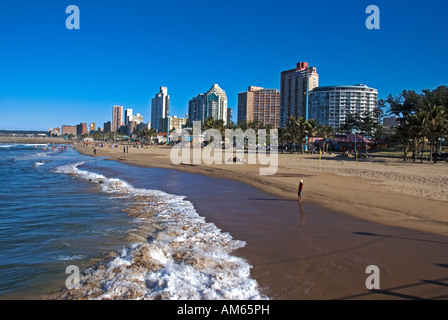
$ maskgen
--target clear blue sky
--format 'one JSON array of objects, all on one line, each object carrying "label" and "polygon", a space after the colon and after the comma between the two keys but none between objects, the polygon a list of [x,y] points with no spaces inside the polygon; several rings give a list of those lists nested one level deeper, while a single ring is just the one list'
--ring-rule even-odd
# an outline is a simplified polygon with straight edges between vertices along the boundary
[{"label": "clear blue sky", "polygon": [[[128,0],[124,1],[86,0],[0,0],[0,129],[27,129],[44,130],[61,125],[96,122],[101,128],[105,121],[111,120],[113,105],[122,105],[142,114],[146,121],[150,120],[150,101],[161,86],[167,86],[171,101],[171,114],[184,118],[189,99],[208,90],[216,82],[227,92],[229,107],[233,107],[236,120],[237,95],[251,85],[280,89],[280,71],[294,68],[297,62],[304,61],[317,68],[321,86],[328,85],[365,84],[378,89],[380,99],[391,93],[395,96],[404,89],[422,90],[448,84],[448,25],[447,20],[448,0],[408,1],[374,0],[315,1],[284,0],[268,1],[207,1],[187,0],[174,1]],[[365,27],[366,7],[373,4],[381,9],[381,30],[369,30]],[[80,8],[80,30],[67,30],[65,7],[74,4]]]}]

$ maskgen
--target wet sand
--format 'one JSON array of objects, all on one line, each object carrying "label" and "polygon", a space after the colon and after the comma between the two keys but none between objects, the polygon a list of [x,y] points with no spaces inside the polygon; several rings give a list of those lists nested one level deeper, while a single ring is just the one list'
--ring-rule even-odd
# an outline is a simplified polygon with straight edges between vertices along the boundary
[{"label": "wet sand", "polygon": [[[237,186],[220,188],[218,179],[212,183],[196,182],[191,187],[207,189],[202,192],[196,192],[192,200],[199,213],[235,238],[247,242],[246,247],[238,250],[237,254],[248,260],[253,267],[251,274],[258,282],[263,292],[273,299],[448,299],[448,237],[440,235],[447,231],[439,227],[439,235],[421,230],[396,227],[356,218],[353,214],[345,214],[319,206],[307,199],[302,204],[294,201],[295,194],[280,197],[255,189],[242,192]],[[130,150],[130,154],[121,154],[115,150],[99,149],[97,155],[103,156],[107,155],[114,159],[143,166],[157,166],[178,169],[165,162],[163,166],[154,159],[163,159],[163,155],[142,156],[139,150]],[[380,270],[380,290],[373,292],[366,289],[365,282],[368,275],[365,271],[368,265],[377,265]],[[220,170],[205,167],[195,173],[205,173],[210,170],[209,176],[214,176],[211,172]],[[92,149],[77,146],[80,152],[90,154]],[[221,172],[220,178],[239,180],[230,174],[225,175]],[[216,193],[219,201],[210,198],[210,194]],[[187,171],[189,166],[183,166],[180,170]],[[215,189],[210,191],[210,183]],[[355,189],[362,190],[362,185]]]}]

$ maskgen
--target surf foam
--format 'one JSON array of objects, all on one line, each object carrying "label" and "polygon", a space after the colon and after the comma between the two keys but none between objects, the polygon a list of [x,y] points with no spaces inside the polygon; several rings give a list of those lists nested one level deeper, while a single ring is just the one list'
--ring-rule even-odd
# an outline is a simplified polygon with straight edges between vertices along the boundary
[{"label": "surf foam", "polygon": [[125,198],[130,205],[123,211],[141,222],[139,230],[132,235],[133,244],[119,253],[110,253],[107,258],[91,266],[83,273],[79,290],[65,290],[56,298],[67,299],[218,299],[233,299],[242,300],[267,298],[259,292],[257,282],[250,277],[250,266],[244,259],[231,255],[233,251],[244,246],[245,242],[233,239],[230,234],[223,232],[212,223],[208,222],[197,213],[193,205],[182,196],[172,195],[161,191],[135,188],[124,181],[84,170],[79,169],[83,162],[57,167],[56,172],[73,175],[77,178],[98,184],[102,190],[116,197]]}]

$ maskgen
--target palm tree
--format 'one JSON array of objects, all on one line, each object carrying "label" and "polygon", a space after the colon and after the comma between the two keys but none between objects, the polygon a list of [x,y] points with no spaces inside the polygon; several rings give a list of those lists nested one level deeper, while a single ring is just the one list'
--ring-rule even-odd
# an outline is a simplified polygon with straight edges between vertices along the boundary
[{"label": "palm tree", "polygon": [[301,117],[297,119],[298,132],[298,136],[297,138],[299,142],[301,149],[301,153],[305,152],[304,151],[304,147],[305,141],[307,135],[308,127],[307,120],[303,117]]},{"label": "palm tree", "polygon": [[319,134],[323,139],[322,138],[323,146],[323,150],[325,153],[328,152],[328,147],[327,140],[330,139],[334,137],[334,129],[332,126],[322,125],[320,129]]},{"label": "palm tree", "polygon": [[[321,126],[316,119],[310,119],[305,122],[306,130],[306,136],[311,137],[312,137],[316,136],[321,129]],[[306,142],[308,145],[308,140]],[[308,149],[309,151],[309,148]]]},{"label": "palm tree", "polygon": [[214,128],[215,124],[215,121],[213,117],[210,117],[206,119],[203,125],[203,129],[205,130]]},{"label": "palm tree", "polygon": [[153,138],[157,136],[157,133],[155,129],[153,128],[149,128],[151,129],[147,129],[145,137],[149,140],[151,146],[151,143],[153,139]]},{"label": "palm tree", "polygon": [[[427,118],[425,113],[421,111],[414,114],[406,116],[405,124],[408,128],[409,134],[409,138],[413,144],[413,161],[415,161],[418,155],[419,149],[421,152],[421,161],[423,161],[423,157],[425,136],[427,130],[426,125]],[[423,144],[422,148],[419,144]]]},{"label": "palm tree", "polygon": [[290,143],[295,143],[299,141],[298,136],[299,138],[299,127],[297,119],[295,116],[292,116],[288,117],[287,122],[284,128],[282,128],[281,135],[281,139]]},{"label": "palm tree", "polygon": [[[430,145],[430,160],[431,162],[434,148],[434,153],[438,152],[437,151],[437,144],[440,138],[441,138],[447,133],[448,129],[447,130],[448,122],[447,115],[443,106],[431,105],[427,113],[426,122],[427,135]],[[436,163],[437,156],[435,156],[434,160]]]}]

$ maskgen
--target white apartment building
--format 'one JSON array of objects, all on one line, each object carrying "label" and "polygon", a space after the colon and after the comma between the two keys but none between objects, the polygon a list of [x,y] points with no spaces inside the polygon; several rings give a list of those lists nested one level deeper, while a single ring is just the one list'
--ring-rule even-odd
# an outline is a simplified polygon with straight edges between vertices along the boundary
[{"label": "white apartment building", "polygon": [[164,119],[168,116],[169,108],[169,96],[167,93],[167,87],[160,87],[160,92],[156,94],[152,100],[151,111],[151,122],[154,129],[159,133],[160,119]]},{"label": "white apartment building", "polygon": [[312,90],[309,95],[309,119],[315,118],[321,124],[332,126],[335,131],[339,128],[341,124],[344,124],[346,119],[349,114],[356,113],[364,114],[372,111],[377,107],[378,101],[378,93],[377,89],[371,88],[365,85],[360,84],[351,86],[329,86],[317,87]]},{"label": "white apartment building", "polygon": [[207,118],[211,117],[216,120],[223,120],[225,125],[227,122],[227,114],[228,110],[227,105],[227,97],[225,91],[217,84],[213,84],[212,88],[204,94],[200,94],[189,101],[189,122],[198,121],[204,122]]}]

